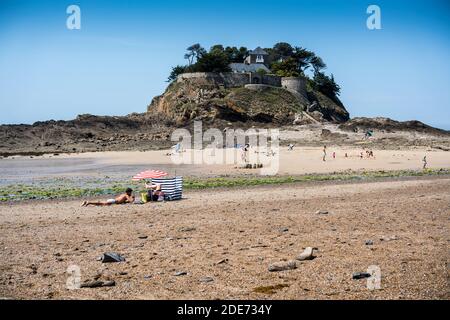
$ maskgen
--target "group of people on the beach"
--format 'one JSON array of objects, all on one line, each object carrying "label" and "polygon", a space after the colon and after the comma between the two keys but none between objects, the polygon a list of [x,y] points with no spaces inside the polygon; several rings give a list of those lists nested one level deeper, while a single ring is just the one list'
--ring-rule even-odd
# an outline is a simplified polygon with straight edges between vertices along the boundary
[{"label": "group of people on the beach", "polygon": [[[325,145],[322,150],[322,161],[324,162],[326,161],[327,153],[327,146]],[[374,158],[374,155],[373,150],[366,150],[366,157],[369,158]],[[332,153],[332,158],[335,159],[336,159],[336,153],[334,150]],[[365,157],[363,156],[364,152],[362,150],[360,153],[360,158],[362,159]],[[345,158],[349,158],[348,153],[345,153],[344,156]]]}]

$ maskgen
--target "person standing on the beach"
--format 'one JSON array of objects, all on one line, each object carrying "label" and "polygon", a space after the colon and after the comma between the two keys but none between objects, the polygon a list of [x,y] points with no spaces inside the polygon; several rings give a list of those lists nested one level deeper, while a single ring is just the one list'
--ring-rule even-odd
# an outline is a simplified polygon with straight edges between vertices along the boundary
[{"label": "person standing on the beach", "polygon": [[336,152],[332,152],[334,153],[331,155],[333,155],[333,159],[337,158],[336,157]]},{"label": "person standing on the beach", "polygon": [[323,160],[325,163],[326,159],[326,154],[327,156],[326,149],[326,144],[323,149]]},{"label": "person standing on the beach", "polygon": [[423,160],[423,169],[426,169],[427,163],[426,155],[424,156],[422,162]]}]

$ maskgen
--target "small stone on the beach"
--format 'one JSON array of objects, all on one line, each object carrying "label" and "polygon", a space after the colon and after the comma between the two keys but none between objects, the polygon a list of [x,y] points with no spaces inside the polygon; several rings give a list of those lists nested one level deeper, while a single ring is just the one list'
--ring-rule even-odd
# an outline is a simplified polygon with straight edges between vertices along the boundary
[{"label": "small stone on the beach", "polygon": [[194,231],[197,229],[194,227],[183,227],[179,229],[179,231],[184,232],[189,232]]},{"label": "small stone on the beach", "polygon": [[222,259],[216,263],[217,265],[222,264],[228,262],[228,259],[226,258],[224,259]]},{"label": "small stone on the beach", "polygon": [[282,262],[276,263],[269,265],[268,270],[268,271],[273,272],[283,271],[287,270],[291,270],[296,269],[297,266],[295,261],[289,261],[287,262]]},{"label": "small stone on the beach", "polygon": [[101,285],[104,287],[108,287],[115,286],[115,284],[116,284],[114,280],[108,280],[110,281],[106,281]]},{"label": "small stone on the beach", "polygon": [[371,274],[366,272],[355,272],[354,274],[353,272],[352,279],[362,279],[371,277]]},{"label": "small stone on the beach", "polygon": [[87,281],[89,282],[85,282],[80,285],[81,288],[95,288],[102,287],[103,285],[103,281]]},{"label": "small stone on the beach", "polygon": [[290,230],[286,227],[282,227],[284,228],[280,228],[279,231],[282,232],[286,232]]},{"label": "small stone on the beach", "polygon": [[149,237],[145,235],[139,235],[138,238],[141,239],[146,239]]},{"label": "small stone on the beach", "polygon": [[106,263],[121,262],[125,261],[125,258],[120,255],[120,254],[113,252],[109,253],[104,253],[102,257],[101,258],[102,263]]},{"label": "small stone on the beach", "polygon": [[145,279],[147,280],[152,278],[152,275],[145,275],[144,278]]},{"label": "small stone on the beach", "polygon": [[180,272],[176,272],[175,275],[176,276],[180,276],[187,275],[187,272],[181,271]]},{"label": "small stone on the beach", "polygon": [[372,240],[366,240],[365,243],[365,245],[369,245],[367,246],[372,245],[374,244]]},{"label": "small stone on the beach", "polygon": [[325,215],[329,213],[328,211],[324,210],[320,210],[316,211],[316,214],[321,214]]},{"label": "small stone on the beach", "polygon": [[204,277],[198,280],[201,282],[204,283],[215,281],[214,280],[212,277]]},{"label": "small stone on the beach", "polygon": [[314,254],[313,256],[314,248],[310,247],[308,247],[295,259],[301,261],[307,260],[311,260],[315,258]]}]

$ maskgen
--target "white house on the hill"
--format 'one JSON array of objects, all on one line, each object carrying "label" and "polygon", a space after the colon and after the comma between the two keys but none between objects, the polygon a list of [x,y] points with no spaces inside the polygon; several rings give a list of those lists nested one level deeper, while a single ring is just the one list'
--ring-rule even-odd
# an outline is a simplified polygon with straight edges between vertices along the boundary
[{"label": "white house on the hill", "polygon": [[269,62],[268,60],[269,54],[264,50],[260,47],[258,47],[254,50],[250,51],[248,55],[245,59],[243,63],[230,63],[230,67],[233,72],[240,73],[256,72],[259,70],[263,70],[268,73],[270,73],[270,69],[268,68]]}]

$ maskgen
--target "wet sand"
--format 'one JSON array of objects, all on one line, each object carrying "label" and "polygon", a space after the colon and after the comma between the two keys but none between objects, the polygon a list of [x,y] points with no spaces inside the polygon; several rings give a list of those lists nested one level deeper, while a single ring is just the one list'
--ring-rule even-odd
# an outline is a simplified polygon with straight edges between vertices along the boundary
[{"label": "wet sand", "polygon": [[[137,151],[107,152],[72,154],[62,154],[58,156],[48,155],[33,158],[25,157],[17,157],[5,159],[0,159],[0,184],[19,183],[25,183],[49,178],[80,177],[96,177],[101,178],[105,176],[128,180],[136,173],[146,169],[153,168],[166,171],[171,175],[210,177],[221,175],[238,176],[244,174],[260,174],[260,170],[252,170],[238,169],[238,163],[210,164],[197,165],[192,162],[176,165],[167,154],[169,150],[163,151],[151,151],[141,152]],[[432,151],[422,148],[414,148],[406,150],[374,150],[374,158],[367,159],[364,153],[364,159],[359,158],[360,152],[364,149],[336,147],[328,146],[327,151],[327,162],[322,162],[322,148],[314,147],[295,148],[288,152],[286,147],[280,148],[281,152],[273,157],[267,157],[262,151],[256,154],[253,148],[249,155],[261,157],[256,160],[277,167],[277,175],[293,175],[313,173],[326,173],[350,170],[358,171],[367,170],[400,170],[409,169],[416,170],[422,168],[422,159],[426,154],[429,168],[450,168],[450,152],[442,151]],[[189,150],[174,160],[185,159],[193,159],[193,151]],[[231,149],[226,151],[240,160],[240,152]],[[331,157],[334,151],[337,158]],[[210,149],[207,154],[211,153]]]}]

